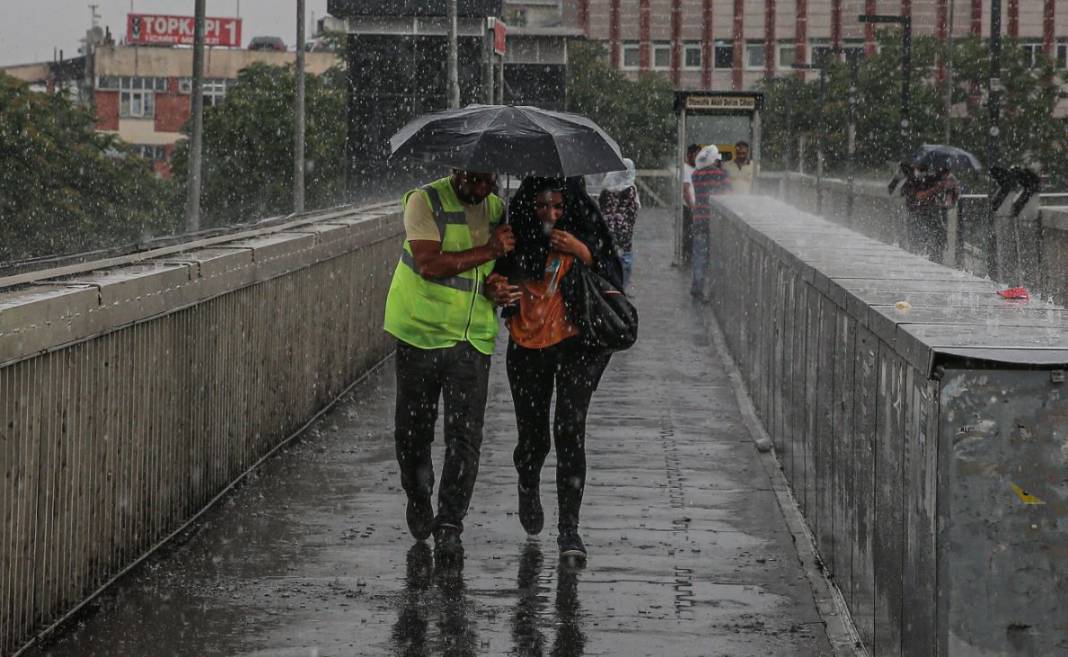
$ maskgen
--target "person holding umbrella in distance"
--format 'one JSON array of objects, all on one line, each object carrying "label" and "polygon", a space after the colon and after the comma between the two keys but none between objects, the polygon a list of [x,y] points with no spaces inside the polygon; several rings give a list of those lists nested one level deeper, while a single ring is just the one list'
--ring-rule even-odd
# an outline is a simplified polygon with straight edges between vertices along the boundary
[{"label": "person holding umbrella in distance", "polygon": [[[397,339],[397,387],[395,440],[402,485],[408,499],[406,516],[410,532],[419,542],[434,534],[437,565],[461,566],[464,552],[461,535],[478,469],[490,363],[498,327],[493,303],[508,304],[518,300],[519,289],[493,270],[496,259],[512,251],[516,241],[505,216],[505,203],[494,194],[497,174],[581,174],[624,169],[617,144],[587,118],[528,107],[476,105],[419,116],[391,137],[392,158],[408,158],[452,168],[452,175],[408,193],[404,199],[405,242],[386,302],[385,330]],[[432,505],[434,474],[431,452],[439,398],[445,398],[445,460],[441,473],[436,514]]]}]

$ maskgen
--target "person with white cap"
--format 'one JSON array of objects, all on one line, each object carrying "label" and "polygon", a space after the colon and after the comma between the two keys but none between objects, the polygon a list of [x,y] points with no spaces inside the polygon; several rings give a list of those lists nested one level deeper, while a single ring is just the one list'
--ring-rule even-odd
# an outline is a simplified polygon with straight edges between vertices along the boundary
[{"label": "person with white cap", "polygon": [[691,296],[704,301],[708,300],[705,283],[709,254],[709,223],[712,217],[710,202],[712,196],[729,193],[731,189],[731,182],[727,173],[722,166],[722,158],[716,146],[708,145],[699,152],[695,161],[695,170],[692,177],[695,204],[694,209],[692,256],[691,260],[692,274]]}]

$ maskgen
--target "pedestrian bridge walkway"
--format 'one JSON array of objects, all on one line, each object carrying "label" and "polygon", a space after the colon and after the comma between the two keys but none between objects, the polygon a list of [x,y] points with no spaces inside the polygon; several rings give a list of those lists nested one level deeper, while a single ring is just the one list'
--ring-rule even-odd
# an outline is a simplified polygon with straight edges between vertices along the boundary
[{"label": "pedestrian bridge walkway", "polygon": [[[590,410],[583,532],[591,554],[585,569],[558,566],[553,530],[529,542],[518,525],[511,454],[515,430],[500,341],[493,369],[481,469],[464,537],[467,558],[461,574],[435,572],[428,550],[407,535],[391,436],[393,394],[391,344],[380,328],[385,290],[399,251],[401,225],[396,207],[339,208],[256,229],[99,262],[0,280],[0,465],[7,483],[0,493],[0,654],[8,655],[45,633],[24,655],[555,655],[806,656],[851,654],[855,638],[875,657],[1068,655],[1068,628],[1059,610],[1066,584],[1068,497],[1065,492],[1068,326],[1063,309],[1038,301],[1006,305],[994,283],[930,263],[769,199],[734,197],[721,202],[713,230],[712,305],[693,305],[686,271],[671,267],[671,223],[664,212],[647,211],[638,223],[634,293],[642,318],[640,342],[612,360]],[[759,453],[753,443],[767,431],[775,452]],[[545,476],[542,499],[554,500],[552,476]]]},{"label": "pedestrian bridge walkway", "polygon": [[[428,547],[415,544],[406,529],[391,436],[394,387],[391,359],[370,372],[329,411],[174,541],[112,587],[32,655],[567,655],[819,656],[832,653],[769,470],[774,463],[755,449],[723,360],[709,337],[704,308],[691,305],[684,273],[671,267],[671,234],[664,214],[649,212],[639,226],[635,294],[643,319],[641,339],[632,350],[614,357],[591,407],[588,442],[590,470],[582,525],[591,555],[585,569],[558,565],[553,528],[528,541],[515,514],[515,477],[510,458],[516,432],[501,348],[494,360],[482,463],[465,535],[466,558],[462,576],[435,574]],[[542,493],[547,503],[555,498],[550,457]],[[308,316],[307,331],[330,331]],[[233,385],[261,385],[249,378]]]}]

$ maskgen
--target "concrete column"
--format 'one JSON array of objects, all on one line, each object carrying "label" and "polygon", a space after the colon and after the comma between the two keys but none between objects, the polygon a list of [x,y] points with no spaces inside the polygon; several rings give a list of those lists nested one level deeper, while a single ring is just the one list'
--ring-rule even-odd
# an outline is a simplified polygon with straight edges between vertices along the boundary
[{"label": "concrete column", "polygon": [[713,0],[704,0],[703,5],[702,55],[702,88],[707,90],[712,88],[712,74],[714,55],[713,18],[714,20]]},{"label": "concrete column", "polygon": [[[864,49],[866,57],[874,56],[876,52],[875,27],[874,23],[869,22],[864,24]],[[865,0],[865,4],[864,13],[868,15],[878,14],[876,0]]]},{"label": "concrete column", "polygon": [[[801,64],[807,63],[808,44],[807,45],[808,33],[807,29],[808,23],[808,4],[807,0],[797,0],[796,5],[796,14],[797,16],[795,34],[795,59],[796,63]],[[805,80],[805,70],[798,70],[797,74],[800,79]]]},{"label": "concrete column", "polygon": [[610,58],[612,67],[617,69],[621,68],[622,61],[620,24],[621,16],[621,0],[610,0],[609,15],[609,38]]},{"label": "concrete column", "polygon": [[[770,79],[775,76],[776,66],[777,45],[776,34],[776,0],[767,0],[765,12],[765,35],[764,39],[765,59],[765,78]],[[835,0],[836,4],[840,3],[840,0]]]},{"label": "concrete column", "polygon": [[1051,60],[1055,54],[1054,50],[1055,46],[1055,14],[1056,0],[1045,0],[1043,10],[1043,51]]},{"label": "concrete column", "polygon": [[744,25],[744,0],[734,0],[733,7],[733,50],[732,89],[740,90],[744,87],[743,74],[745,54]]},{"label": "concrete column", "polygon": [[832,0],[831,13],[831,39],[832,47],[837,50],[842,48],[842,0]]},{"label": "concrete column", "polygon": [[672,40],[671,71],[671,77],[673,85],[677,88],[680,86],[682,65],[683,47],[681,35],[682,29],[682,11],[681,0],[672,0],[671,28]]},{"label": "concrete column", "polygon": [[647,71],[652,68],[651,45],[651,0],[639,0],[639,39],[640,67],[642,71]]}]

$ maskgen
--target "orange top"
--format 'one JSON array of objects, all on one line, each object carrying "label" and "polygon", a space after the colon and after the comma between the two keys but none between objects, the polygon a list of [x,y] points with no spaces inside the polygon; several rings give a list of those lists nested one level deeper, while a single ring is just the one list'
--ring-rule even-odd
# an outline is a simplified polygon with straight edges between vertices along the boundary
[{"label": "orange top", "polygon": [[540,281],[526,281],[519,284],[522,292],[518,311],[508,321],[508,326],[512,339],[520,346],[531,349],[546,348],[580,333],[567,319],[565,305],[559,287],[559,283],[572,265],[573,256],[553,252],[548,257],[544,279]]}]

